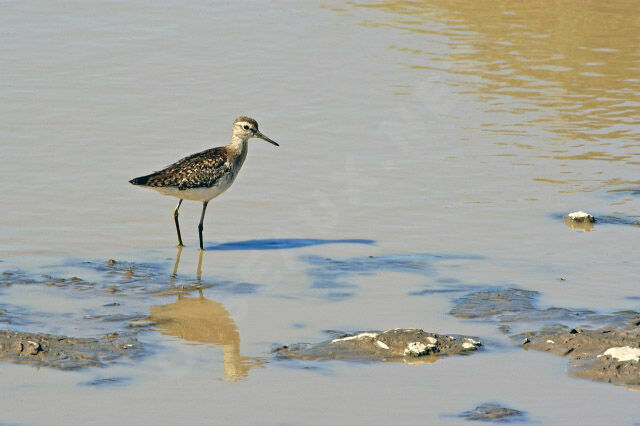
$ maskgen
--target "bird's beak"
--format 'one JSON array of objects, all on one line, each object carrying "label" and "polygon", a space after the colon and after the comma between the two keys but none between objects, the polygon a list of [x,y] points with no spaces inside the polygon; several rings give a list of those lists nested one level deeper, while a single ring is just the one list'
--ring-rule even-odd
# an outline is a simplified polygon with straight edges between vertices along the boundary
[{"label": "bird's beak", "polygon": [[260,138],[276,146],[279,146],[279,144],[266,136],[259,131],[256,131],[255,136],[256,137]]}]

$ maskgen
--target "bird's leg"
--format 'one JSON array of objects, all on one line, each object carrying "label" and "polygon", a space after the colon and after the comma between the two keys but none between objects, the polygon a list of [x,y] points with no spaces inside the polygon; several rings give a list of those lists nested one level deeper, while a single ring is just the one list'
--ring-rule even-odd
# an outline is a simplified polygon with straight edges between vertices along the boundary
[{"label": "bird's leg", "polygon": [[184,199],[180,199],[174,211],[174,218],[177,231],[178,241],[178,246],[183,246],[183,242],[182,242],[180,230],[179,223],[178,219],[179,213],[178,211],[180,207],[183,200]]},{"label": "bird's leg", "polygon": [[205,213],[208,204],[208,200],[203,202],[203,207],[200,222],[198,226],[199,234],[200,246],[200,250],[204,250],[203,245],[203,239],[202,234],[203,228],[203,224]]}]

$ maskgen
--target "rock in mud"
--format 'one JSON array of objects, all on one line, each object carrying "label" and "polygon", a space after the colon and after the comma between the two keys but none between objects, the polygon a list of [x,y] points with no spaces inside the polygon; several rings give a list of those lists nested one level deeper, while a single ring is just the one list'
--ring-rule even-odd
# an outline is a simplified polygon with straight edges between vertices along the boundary
[{"label": "rock in mud", "polygon": [[590,214],[583,211],[579,211],[575,212],[569,213],[564,218],[577,223],[591,223],[595,222],[595,220],[594,216]]},{"label": "rock in mud", "polygon": [[138,358],[143,355],[142,344],[130,336],[121,336],[116,333],[109,334],[100,338],[77,338],[37,333],[28,333],[9,330],[0,330],[0,361],[30,364],[38,367],[42,366],[66,370],[88,367],[102,367],[110,364],[120,357]]},{"label": "rock in mud", "polygon": [[625,327],[606,327],[594,330],[587,330],[571,329],[564,327],[547,328],[536,332],[527,332],[512,336],[512,338],[521,341],[526,338],[530,341],[522,348],[549,352],[569,358],[569,374],[575,377],[586,378],[640,389],[640,319],[638,323]]},{"label": "rock in mud", "polygon": [[486,403],[478,406],[472,410],[463,413],[459,416],[469,420],[491,422],[505,422],[523,421],[525,420],[525,416],[524,412],[514,409],[506,408],[494,403]]},{"label": "rock in mud", "polygon": [[583,232],[588,232],[593,230],[594,226],[595,220],[594,216],[584,212],[580,211],[567,214],[563,218],[565,224],[569,229],[579,230]]},{"label": "rock in mud", "polygon": [[478,350],[483,344],[479,341],[470,337],[429,333],[419,329],[395,329],[386,331],[369,331],[342,335],[336,338],[313,345],[309,344],[298,344],[276,348],[272,351],[279,358],[314,360],[340,360],[363,361],[402,362],[413,363],[433,362],[439,357],[449,355],[463,355],[472,353]]}]

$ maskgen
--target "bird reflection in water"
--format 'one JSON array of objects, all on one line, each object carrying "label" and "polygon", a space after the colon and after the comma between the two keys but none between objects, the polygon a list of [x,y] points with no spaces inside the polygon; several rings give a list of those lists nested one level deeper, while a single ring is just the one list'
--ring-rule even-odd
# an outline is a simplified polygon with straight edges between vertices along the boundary
[{"label": "bird reflection in water", "polygon": [[[202,285],[202,279],[201,281],[202,273],[202,267],[203,253],[200,251],[199,258],[196,273],[196,281],[195,286],[193,285],[185,286],[184,283],[179,286],[183,291],[190,290],[206,288],[211,287],[211,285]],[[176,256],[174,267],[171,277],[171,281],[172,285],[176,285],[177,274],[182,252],[182,246],[178,246],[178,250]]]},{"label": "bird reflection in water", "polygon": [[[262,366],[264,363],[258,359],[240,355],[240,335],[236,325],[229,313],[222,304],[204,297],[202,288],[198,288],[199,295],[195,297],[188,297],[189,291],[183,289],[177,293],[177,301],[171,304],[151,306],[149,318],[153,323],[156,329],[165,335],[175,336],[188,341],[222,346],[223,354],[223,366],[226,379],[237,380],[247,377],[250,369],[256,366]],[[198,281],[200,281],[202,252],[200,252],[198,271]],[[175,278],[181,252],[179,248],[174,271]]]}]

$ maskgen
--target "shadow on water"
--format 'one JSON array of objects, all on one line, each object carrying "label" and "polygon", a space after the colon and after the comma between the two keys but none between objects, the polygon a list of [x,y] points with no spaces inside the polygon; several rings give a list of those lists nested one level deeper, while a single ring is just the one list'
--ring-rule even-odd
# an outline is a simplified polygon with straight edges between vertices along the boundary
[{"label": "shadow on water", "polygon": [[276,238],[274,239],[248,240],[223,243],[206,247],[206,250],[232,251],[237,250],[273,250],[292,249],[329,244],[356,244],[371,245],[375,244],[375,240],[365,239],[318,239],[296,238]]}]

